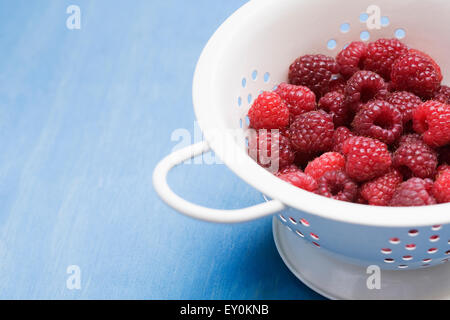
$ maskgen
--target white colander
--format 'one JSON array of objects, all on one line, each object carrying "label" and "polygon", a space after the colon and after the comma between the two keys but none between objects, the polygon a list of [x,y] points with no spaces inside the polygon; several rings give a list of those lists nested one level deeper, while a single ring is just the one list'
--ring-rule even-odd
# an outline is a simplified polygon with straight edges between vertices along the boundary
[{"label": "white colander", "polygon": [[[427,275],[437,268],[445,268],[446,279],[441,282],[450,291],[448,260],[450,252],[450,204],[409,208],[373,207],[337,201],[319,196],[294,187],[280,180],[262,168],[247,155],[245,133],[248,127],[247,112],[254,98],[263,90],[270,90],[276,85],[287,80],[288,66],[299,55],[321,53],[334,56],[348,43],[355,40],[373,41],[379,38],[401,38],[408,46],[424,50],[435,58],[442,68],[444,79],[450,79],[450,44],[447,37],[450,32],[449,16],[450,1],[438,0],[431,1],[353,0],[340,1],[332,0],[253,0],[242,7],[221,26],[207,44],[198,63],[194,78],[193,91],[194,110],[206,141],[176,152],[164,159],[154,171],[154,187],[162,199],[175,209],[192,217],[212,222],[227,223],[243,222],[274,214],[285,227],[281,228],[289,246],[301,248],[307,241],[319,254],[330,254],[341,261],[362,267],[375,265],[385,270],[410,270],[441,266],[429,269]],[[239,210],[215,210],[190,203],[173,193],[166,182],[167,173],[172,167],[211,149],[237,175],[271,199],[259,205]],[[242,135],[224,148],[223,137],[238,130]]]}]

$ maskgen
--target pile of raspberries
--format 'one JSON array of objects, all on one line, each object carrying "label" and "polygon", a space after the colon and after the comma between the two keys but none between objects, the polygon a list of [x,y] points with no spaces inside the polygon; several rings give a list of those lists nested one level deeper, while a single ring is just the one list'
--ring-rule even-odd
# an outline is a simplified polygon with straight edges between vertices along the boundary
[{"label": "pile of raspberries", "polygon": [[280,83],[273,92],[264,92],[255,100],[248,113],[251,128],[255,137],[249,141],[249,152],[260,165],[267,168],[267,162],[262,160],[261,154],[265,154],[278,163],[276,176],[297,187],[326,197],[349,202],[380,206],[419,206],[450,202],[450,87],[441,84],[443,78],[440,67],[428,54],[408,47],[397,39],[381,39],[370,43],[352,42],[334,58],[319,54],[302,56],[295,60],[289,68],[289,83]]}]

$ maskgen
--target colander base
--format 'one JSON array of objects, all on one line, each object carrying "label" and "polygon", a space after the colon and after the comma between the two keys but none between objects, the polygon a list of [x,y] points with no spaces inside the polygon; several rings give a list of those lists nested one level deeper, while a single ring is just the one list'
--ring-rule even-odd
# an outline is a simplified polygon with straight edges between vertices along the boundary
[{"label": "colander base", "polygon": [[391,271],[381,270],[381,289],[369,289],[366,282],[373,274],[368,272],[367,268],[348,263],[334,257],[323,250],[316,248],[309,243],[298,238],[283,225],[278,219],[273,218],[273,233],[275,242],[280,255],[285,263],[292,273],[306,285],[318,293],[330,299],[358,300],[391,299],[418,300],[428,299],[443,300],[450,300],[450,264],[444,264],[431,268],[416,270]]}]

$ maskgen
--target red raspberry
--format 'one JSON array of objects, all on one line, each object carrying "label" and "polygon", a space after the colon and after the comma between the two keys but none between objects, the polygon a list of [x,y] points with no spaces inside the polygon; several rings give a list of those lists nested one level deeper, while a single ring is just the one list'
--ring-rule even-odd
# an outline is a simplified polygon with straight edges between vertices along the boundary
[{"label": "red raspberry", "polygon": [[423,142],[421,135],[415,133],[411,134],[403,135],[397,142],[398,147],[404,144],[410,143]]},{"label": "red raspberry", "polygon": [[250,135],[249,140],[249,155],[262,167],[270,169],[271,172],[276,172],[280,169],[287,167],[293,164],[295,158],[295,154],[288,138],[275,131],[261,130]]},{"label": "red raspberry", "polygon": [[438,164],[437,153],[422,141],[417,139],[415,135],[411,135],[406,138],[403,138],[403,142],[393,155],[393,163],[394,167],[398,168],[406,178],[413,176],[418,177],[423,179],[428,178],[432,178],[434,175]]},{"label": "red raspberry", "polygon": [[429,145],[433,147],[439,147],[450,143],[450,105],[445,104],[435,101],[428,101],[415,109],[413,115],[414,130],[419,133],[423,134],[423,140]]},{"label": "red raspberry", "polygon": [[296,151],[307,154],[323,152],[329,151],[332,146],[332,141],[334,130],[334,125],[332,119],[332,117],[323,111],[310,111],[312,112],[305,113],[296,117],[290,128],[291,142]]},{"label": "red raspberry", "polygon": [[335,130],[333,137],[333,151],[337,152],[342,153],[342,146],[345,141],[350,138],[354,137],[354,134],[346,127],[340,127]]},{"label": "red raspberry", "polygon": [[358,111],[362,105],[374,99],[379,99],[383,100],[387,97],[389,93],[387,89],[387,85],[381,76],[373,72],[369,71],[358,71],[351,77],[347,83],[346,89],[347,101],[352,107],[353,111]]},{"label": "red raspberry", "polygon": [[433,98],[433,100],[441,102],[441,103],[450,104],[450,87],[444,85],[439,88],[439,89],[435,94]]},{"label": "red raspberry", "polygon": [[363,62],[366,57],[367,49],[366,44],[360,41],[356,41],[351,43],[337,55],[336,60],[340,67],[340,72],[344,77],[349,78],[355,73],[363,68]]},{"label": "red raspberry", "polygon": [[343,152],[346,157],[346,173],[353,179],[359,182],[367,181],[378,177],[386,173],[390,168],[392,164],[392,160],[386,144],[374,139],[365,137],[354,137],[346,140],[343,144],[342,148]]},{"label": "red raspberry", "polygon": [[364,199],[368,201],[368,204],[378,206],[388,206],[398,186],[403,180],[403,178],[399,171],[395,170],[391,170],[390,172],[376,179],[366,183],[361,187],[361,194]]},{"label": "red raspberry", "polygon": [[319,108],[320,108],[328,112],[333,117],[333,121],[336,127],[344,125],[348,123],[350,114],[346,100],[345,94],[341,92],[337,91],[335,92],[329,92],[319,100]]},{"label": "red raspberry", "polygon": [[450,202],[450,167],[447,167],[447,169],[440,169],[442,170],[434,183],[433,190],[433,194],[436,199],[438,203],[446,203]]},{"label": "red raspberry", "polygon": [[323,176],[326,172],[333,171],[340,171],[344,170],[345,166],[345,157],[339,153],[333,152],[328,152],[317,158],[308,164],[305,170],[305,173],[317,180]]},{"label": "red raspberry", "polygon": [[317,182],[318,186],[316,193],[323,196],[334,199],[343,201],[352,202],[357,198],[358,192],[358,186],[346,173],[342,171],[337,170],[335,171],[329,171],[324,174]]},{"label": "red raspberry", "polygon": [[408,52],[408,47],[396,39],[380,39],[367,45],[367,56],[364,62],[364,69],[369,70],[375,72],[384,78],[384,79],[389,80],[391,74],[392,66],[397,59]]},{"label": "red raspberry", "polygon": [[319,54],[317,55],[305,55],[295,60],[291,65],[289,69],[289,82],[292,84],[305,86],[311,89],[316,94],[316,98],[320,98],[325,93],[329,91],[329,87],[332,80],[333,76],[339,73],[339,67],[334,58]]},{"label": "red raspberry", "polygon": [[309,88],[302,86],[290,85],[292,84],[281,83],[275,91],[287,105],[289,109],[291,114],[295,116],[310,111],[314,110],[316,106],[316,99],[315,95]]},{"label": "red raspberry", "polygon": [[413,111],[423,102],[420,98],[410,92],[402,91],[392,93],[388,98],[387,101],[388,102],[395,107],[401,112],[403,120],[403,124],[406,125],[412,121],[413,115]]},{"label": "red raspberry", "polygon": [[248,115],[250,122],[250,127],[254,129],[280,129],[289,126],[289,110],[278,94],[270,92],[263,92],[255,101],[249,111]]},{"label": "red raspberry", "polygon": [[391,78],[394,85],[398,90],[409,91],[417,95],[422,98],[431,98],[440,87],[440,84],[442,80],[442,75],[436,63],[432,59],[413,51],[412,51],[396,60],[392,68]]},{"label": "red raspberry", "polygon": [[352,124],[354,129],[358,134],[371,137],[379,140],[389,145],[395,142],[401,135],[403,131],[402,116],[399,110],[387,102],[380,100],[374,100],[362,107],[355,117]]},{"label": "red raspberry", "polygon": [[278,175],[279,178],[299,188],[312,192],[316,191],[317,187],[317,182],[311,177],[305,174],[299,170],[299,171],[294,172],[290,172],[283,174]]},{"label": "red raspberry", "polygon": [[436,204],[436,201],[432,195],[432,181],[428,179],[424,180],[419,178],[412,178],[407,181],[402,183],[397,189],[392,198],[390,202],[390,206],[401,207],[418,206],[422,206]]}]

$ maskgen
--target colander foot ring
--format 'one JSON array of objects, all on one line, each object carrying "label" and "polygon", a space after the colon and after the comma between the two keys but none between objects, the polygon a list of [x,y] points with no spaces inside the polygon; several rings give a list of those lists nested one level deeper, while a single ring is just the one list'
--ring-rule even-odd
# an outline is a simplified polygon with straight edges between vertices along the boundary
[{"label": "colander foot ring", "polygon": [[291,272],[307,286],[318,293],[330,299],[355,300],[388,300],[392,299],[419,300],[431,299],[438,300],[450,300],[450,263],[444,264],[431,268],[415,270],[392,271],[380,270],[381,288],[370,290],[366,284],[372,273],[368,274],[367,267],[359,266],[348,263],[331,255],[324,250],[316,247],[297,236],[286,228],[275,216],[273,222],[273,233],[275,242],[281,257]]}]

